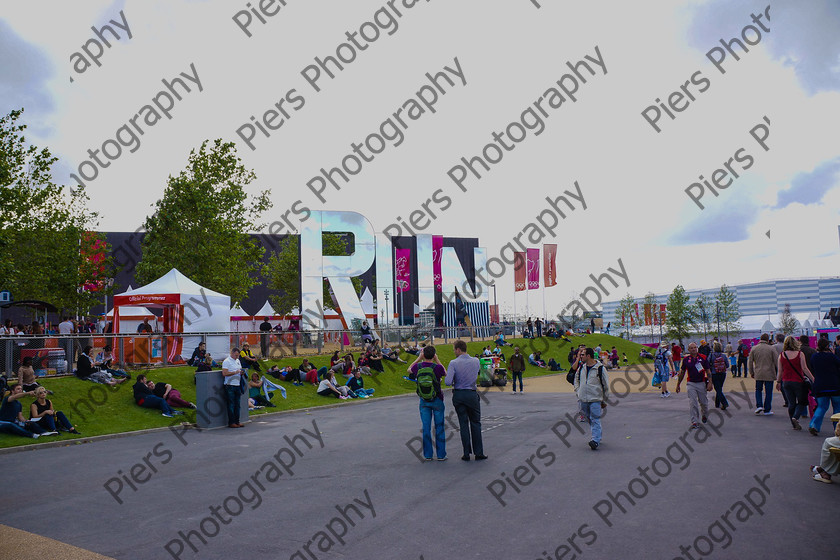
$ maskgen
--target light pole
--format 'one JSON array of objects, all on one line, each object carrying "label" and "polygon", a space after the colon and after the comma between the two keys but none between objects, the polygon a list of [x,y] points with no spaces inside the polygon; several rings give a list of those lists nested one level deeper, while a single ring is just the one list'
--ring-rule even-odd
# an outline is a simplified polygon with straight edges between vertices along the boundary
[{"label": "light pole", "polygon": [[[384,292],[385,300],[385,305],[386,309],[385,312],[386,314],[385,325],[386,330],[389,323],[390,323],[391,319],[389,312],[389,290],[385,288]],[[387,337],[386,335],[386,339],[387,341]]]}]

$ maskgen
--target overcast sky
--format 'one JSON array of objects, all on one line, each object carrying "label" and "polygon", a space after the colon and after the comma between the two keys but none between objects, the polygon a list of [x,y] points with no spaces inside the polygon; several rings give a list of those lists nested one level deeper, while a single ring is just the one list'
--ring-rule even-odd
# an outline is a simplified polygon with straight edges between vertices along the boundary
[{"label": "overcast sky", "polygon": [[[316,58],[329,55],[386,4],[385,0],[321,1],[290,0],[263,24],[252,13],[247,35],[233,19],[246,2],[156,0],[106,2],[6,1],[0,20],[0,113],[24,106],[30,141],[50,148],[61,160],[53,176],[65,185],[82,164],[163,89],[162,81],[196,69],[203,91],[194,87],[154,126],[135,121],[144,130],[139,149],[124,152],[87,184],[93,207],[101,213],[103,231],[136,230],[164,190],[167,177],[182,170],[190,150],[209,137],[237,141],[242,159],[259,177],[252,190],[272,189],[274,206],[267,218],[278,219],[297,200],[310,209],[360,211],[379,232],[442,190],[452,203],[424,233],[478,238],[492,257],[546,207],[545,196],[557,196],[578,181],[588,209],[569,212],[547,243],[559,243],[558,286],[545,291],[549,315],[557,312],[596,275],[623,260],[632,286],[611,291],[609,298],[669,291],[678,283],[696,289],[773,278],[837,275],[840,192],[840,6],[836,0],[771,2],[764,1],[720,0],[573,3],[549,0],[479,1],[398,1],[398,29],[382,25],[378,37],[333,79],[321,78],[317,93],[300,72]],[[596,45],[606,68],[579,86],[576,102],[549,109],[542,135],[529,135],[479,180],[466,179],[463,193],[446,173],[462,159],[476,155],[570,69],[565,64],[596,56]],[[323,168],[331,168],[429,82],[425,75],[456,67],[456,57],[467,85],[455,78],[434,109],[408,125],[402,145],[389,145],[338,191],[328,187],[324,204],[305,186]],[[708,179],[742,148],[754,159],[752,166],[716,197],[707,190],[701,211],[684,190],[701,175]],[[663,113],[659,134],[641,115],[658,98],[665,101],[697,72],[709,81],[705,91],[689,83],[694,99],[673,120]],[[752,14],[761,14],[761,40],[737,61],[728,52],[719,72],[705,54],[753,23]],[[285,97],[289,119],[268,138],[257,132],[251,151],[235,131]],[[91,27],[121,20],[121,9],[133,37],[118,28],[96,64],[80,73],[81,47],[94,36]],[[503,308],[512,306],[513,278],[498,280],[498,299]],[[770,121],[766,152],[749,133],[766,117]],[[541,295],[531,291],[531,312],[540,313]],[[305,100],[297,109],[291,89]]]}]

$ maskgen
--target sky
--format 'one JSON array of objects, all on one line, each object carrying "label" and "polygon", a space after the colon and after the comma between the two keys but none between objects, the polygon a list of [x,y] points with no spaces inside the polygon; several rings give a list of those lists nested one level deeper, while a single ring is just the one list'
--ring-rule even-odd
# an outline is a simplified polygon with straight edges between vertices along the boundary
[{"label": "sky", "polygon": [[[80,168],[90,177],[94,169],[88,149],[121,154],[95,168],[96,178],[85,180],[92,208],[101,213],[100,231],[135,231],[161,196],[168,178],[184,168],[189,152],[208,138],[235,141],[245,165],[257,173],[250,192],[270,189],[274,206],[265,219],[281,220],[295,202],[312,210],[348,210],[364,214],[377,232],[428,203],[437,216],[423,233],[477,238],[492,258],[547,207],[546,197],[555,198],[578,183],[587,206],[570,211],[544,243],[558,243],[558,285],[545,290],[546,314],[556,314],[621,259],[631,286],[609,287],[605,300],[671,291],[674,287],[707,288],[776,278],[837,275],[840,185],[840,4],[831,0],[773,2],[737,0],[572,3],[555,0],[462,1],[399,0],[400,18],[381,0],[263,3],[276,14],[256,17],[243,2],[184,0],[126,0],[114,2],[7,1],[0,17],[0,113],[23,107],[28,141],[49,149],[61,159],[52,172],[57,183],[71,185]],[[402,143],[390,142],[339,190],[317,180],[322,168],[332,169],[400,108],[406,122]],[[551,109],[543,98],[544,130],[508,128],[553,87],[580,61],[600,55],[606,73],[594,64],[571,100]],[[505,129],[527,134],[479,179],[468,172],[460,188],[453,179],[463,158],[478,156]],[[416,120],[406,119],[407,105],[446,67],[453,71],[435,105]],[[196,75],[202,90],[186,77],[168,117],[149,124],[148,106],[173,78]],[[351,61],[310,85],[316,59],[335,55],[349,31],[362,47],[338,52]],[[697,196],[701,174],[707,180],[728,163],[738,175],[727,188]],[[512,273],[496,280],[498,303],[509,313],[514,301]],[[278,104],[288,113],[284,121],[264,134],[252,126]],[[112,20],[127,25],[132,35],[112,24],[120,39],[104,32],[110,46],[94,43],[94,30]],[[528,293],[530,314],[541,314],[543,293]],[[429,201],[437,191],[452,201],[445,210]],[[721,46],[734,38],[745,40],[749,52]],[[671,119],[655,100],[678,106]],[[327,185],[319,199],[306,184]],[[659,111],[658,132],[646,119]],[[519,292],[515,304],[522,313],[526,298]]]}]

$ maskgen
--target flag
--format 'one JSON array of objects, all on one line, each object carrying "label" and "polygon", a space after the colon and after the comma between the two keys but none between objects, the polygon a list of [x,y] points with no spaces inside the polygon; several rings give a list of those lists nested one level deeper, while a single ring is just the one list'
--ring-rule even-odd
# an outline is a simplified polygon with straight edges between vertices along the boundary
[{"label": "flag", "polygon": [[411,279],[411,249],[396,249],[396,264],[395,269],[396,289],[397,293],[402,292],[410,291],[411,287],[410,281]]},{"label": "flag", "polygon": [[635,312],[635,318],[636,322],[640,327],[642,324],[639,312],[639,304],[635,302],[634,306]]},{"label": "flag", "polygon": [[515,291],[522,291],[526,290],[526,252],[514,252],[514,267]]},{"label": "flag", "polygon": [[650,326],[652,322],[652,312],[653,312],[651,304],[644,304],[644,326]]},{"label": "flag", "polygon": [[441,269],[443,242],[443,236],[432,236],[433,262],[434,286],[436,292],[442,292],[442,273]]},{"label": "flag", "polygon": [[551,287],[556,285],[556,260],[557,244],[544,244],[543,249],[544,286],[545,287]]},{"label": "flag", "polygon": [[533,249],[529,248],[527,251],[527,286],[529,290],[535,289],[539,289],[540,285],[539,268],[539,257],[540,249]]}]

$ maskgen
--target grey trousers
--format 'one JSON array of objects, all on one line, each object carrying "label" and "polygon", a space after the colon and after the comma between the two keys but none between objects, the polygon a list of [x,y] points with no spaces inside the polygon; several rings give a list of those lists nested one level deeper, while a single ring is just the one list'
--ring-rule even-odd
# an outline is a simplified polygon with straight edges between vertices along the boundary
[{"label": "grey trousers", "polygon": [[706,416],[707,412],[708,404],[707,398],[706,383],[702,382],[687,382],[687,392],[689,400],[691,422],[698,425],[701,421],[700,416]]}]

